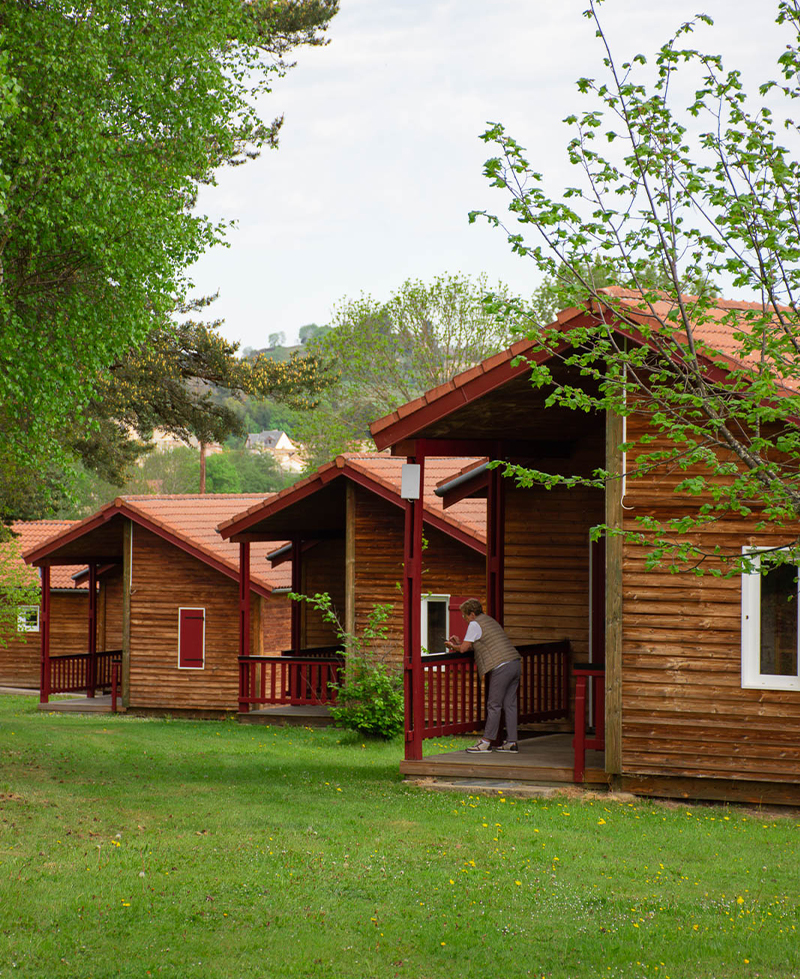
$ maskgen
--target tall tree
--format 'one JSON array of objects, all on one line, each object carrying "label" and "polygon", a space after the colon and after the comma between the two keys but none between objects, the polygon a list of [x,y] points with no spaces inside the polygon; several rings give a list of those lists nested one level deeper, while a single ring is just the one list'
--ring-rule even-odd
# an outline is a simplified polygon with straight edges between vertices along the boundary
[{"label": "tall tree", "polygon": [[[214,395],[218,388],[280,402],[290,407],[309,409],[317,404],[320,392],[335,380],[335,372],[316,356],[294,354],[281,362],[264,355],[246,359],[236,357],[238,345],[225,340],[218,331],[219,321],[209,324],[188,318],[179,324],[167,322],[151,331],[145,343],[137,346],[99,375],[96,391],[86,406],[90,423],[86,432],[70,443],[86,467],[115,483],[123,482],[129,464],[147,449],[152,429],[159,428],[187,442],[194,438],[202,442],[223,442],[230,434],[244,434],[240,413]],[[195,311],[207,301],[191,303],[187,311]]]},{"label": "tall tree", "polygon": [[128,350],[139,345],[186,294],[186,268],[226,230],[191,211],[200,183],[213,182],[215,166],[240,163],[276,143],[282,119],[265,124],[256,114],[254,97],[268,90],[270,81],[289,67],[284,57],[297,44],[317,44],[336,9],[338,0],[193,0],[6,0],[0,4],[0,400],[0,457],[22,466],[51,454],[60,420],[67,414],[81,423],[97,377]]},{"label": "tall tree", "polygon": [[[354,300],[343,300],[335,310],[329,330],[306,341],[306,349],[340,370],[342,379],[325,393],[317,410],[300,417],[293,434],[309,449],[309,464],[324,462],[339,450],[356,448],[369,439],[368,426],[373,419],[441,383],[506,346],[512,334],[513,323],[488,312],[484,301],[491,290],[485,276],[474,279],[458,274],[441,275],[429,283],[408,279],[386,302],[364,295]],[[494,295],[511,300],[505,287],[498,284]]]},{"label": "tall tree", "polygon": [[[498,153],[486,163],[486,175],[510,197],[511,225],[481,211],[494,224],[504,226],[513,251],[530,259],[556,284],[558,306],[584,308],[590,314],[587,327],[567,337],[558,328],[529,331],[535,350],[545,351],[600,381],[592,395],[579,384],[552,387],[551,401],[575,408],[645,413],[660,441],[656,451],[646,439],[628,441],[628,479],[654,468],[681,472],[676,491],[689,514],[678,521],[660,521],[651,516],[639,528],[655,560],[703,562],[705,554],[689,532],[723,516],[759,514],[760,519],[780,524],[800,518],[800,302],[800,163],[777,137],[772,105],[781,101],[788,113],[800,95],[800,2],[787,0],[777,3],[778,21],[786,29],[787,45],[778,60],[778,79],[762,84],[755,109],[743,88],[741,72],[725,70],[721,58],[684,45],[691,32],[711,20],[703,15],[684,25],[655,55],[652,86],[646,85],[647,59],[641,54],[619,63],[599,19],[595,0],[588,11],[601,45],[602,79],[581,78],[578,90],[595,101],[584,113],[568,117],[574,131],[568,151],[581,179],[558,199],[551,199],[522,146],[498,123],[483,135]],[[708,288],[687,296],[685,282],[726,283],[755,302],[720,304]],[[612,280],[631,285],[628,297],[604,290],[588,272],[598,255]],[[677,72],[692,72],[691,98],[685,107],[675,105]],[[613,330],[614,322],[625,325],[641,342],[625,344]],[[532,364],[535,384],[553,384],[549,369]],[[779,120],[788,140],[796,140],[799,126],[790,119]],[[648,326],[629,316],[630,303],[649,317]],[[500,301],[516,318],[524,311]],[[727,556],[733,561],[741,552],[735,547]],[[621,475],[599,473],[598,481]],[[533,472],[528,478],[553,478]]]}]

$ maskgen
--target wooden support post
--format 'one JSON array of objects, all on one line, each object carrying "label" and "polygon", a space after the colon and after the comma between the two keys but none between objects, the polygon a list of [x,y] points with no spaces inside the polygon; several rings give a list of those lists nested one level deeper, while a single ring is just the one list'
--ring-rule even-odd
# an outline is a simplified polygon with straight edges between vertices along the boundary
[{"label": "wooden support post", "polygon": [[[250,542],[240,542],[239,549],[239,657],[248,657],[250,653]],[[251,691],[242,689],[240,684],[240,692],[239,711],[243,713],[249,711],[249,703],[242,695],[249,698]],[[250,672],[248,670],[247,675],[249,683]]]},{"label": "wooden support post", "polygon": [[424,722],[424,679],[422,667],[421,644],[422,551],[424,479],[424,455],[408,458],[408,462],[420,465],[420,499],[406,500],[405,527],[404,572],[404,679],[406,717],[405,754],[406,760],[421,760]]},{"label": "wooden support post", "polygon": [[89,592],[88,599],[88,650],[87,673],[86,677],[87,687],[86,693],[88,698],[94,698],[97,684],[97,564],[91,561],[88,566],[89,570],[88,587]]},{"label": "wooden support post", "polygon": [[[619,532],[607,535],[605,553],[605,765],[607,774],[618,776],[622,770],[622,578],[623,542]],[[610,530],[620,531],[622,527],[623,418],[608,411],[606,417],[606,470],[611,474],[606,482],[605,497],[605,523]]]},{"label": "wooden support post", "polygon": [[121,677],[122,699],[123,707],[128,708],[130,704],[131,658],[131,612],[133,569],[133,524],[132,520],[126,520],[123,533],[123,621]]},{"label": "wooden support post", "polygon": [[252,655],[257,656],[264,656],[264,633],[265,617],[266,611],[264,605],[265,600],[263,596],[253,593],[252,598],[252,610],[253,620],[252,624],[253,638],[253,648]]},{"label": "wooden support post", "polygon": [[586,717],[586,693],[587,679],[586,675],[578,675],[576,679],[575,696],[575,729],[573,742],[574,748],[574,761],[573,780],[577,783],[582,783],[584,779],[585,767]]},{"label": "wooden support post", "polygon": [[99,582],[97,606],[97,648],[99,652],[104,652],[107,648],[107,576],[104,576]]},{"label": "wooden support post", "polygon": [[502,625],[504,618],[504,543],[505,521],[505,484],[499,469],[489,470],[487,493],[487,612]]},{"label": "wooden support post", "polygon": [[50,566],[45,566],[40,569],[41,581],[40,635],[41,641],[40,702],[45,704],[49,702],[50,688]]},{"label": "wooden support post", "polygon": [[113,662],[111,668],[111,705],[112,713],[116,713],[118,708],[117,702],[117,698],[119,678],[119,665],[117,662]]},{"label": "wooden support post", "polygon": [[345,630],[350,635],[355,635],[356,625],[355,581],[356,559],[356,487],[352,481],[348,479],[346,485],[345,543]]},{"label": "wooden support post", "polygon": [[[303,605],[300,601],[291,601],[291,647],[293,655],[299,655],[302,648],[302,627]],[[302,593],[303,570],[302,553],[302,540],[292,540],[291,591],[298,594]]]}]

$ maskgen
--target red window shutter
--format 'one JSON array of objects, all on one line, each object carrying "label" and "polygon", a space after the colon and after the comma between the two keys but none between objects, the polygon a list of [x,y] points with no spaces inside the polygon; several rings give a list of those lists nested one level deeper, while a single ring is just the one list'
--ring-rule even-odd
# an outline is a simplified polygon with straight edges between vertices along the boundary
[{"label": "red window shutter", "polygon": [[201,608],[180,608],[179,613],[179,668],[204,668],[204,628],[205,610]]},{"label": "red window shutter", "polygon": [[462,639],[466,631],[468,623],[463,618],[459,610],[460,605],[471,596],[450,596],[448,603],[449,617],[449,635],[455,635]]}]

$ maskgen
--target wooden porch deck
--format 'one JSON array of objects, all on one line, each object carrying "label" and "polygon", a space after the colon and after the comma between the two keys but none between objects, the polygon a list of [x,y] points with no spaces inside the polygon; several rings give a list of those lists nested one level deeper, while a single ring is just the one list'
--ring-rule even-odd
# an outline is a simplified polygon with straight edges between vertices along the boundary
[{"label": "wooden porch deck", "polygon": [[[571,733],[556,733],[520,740],[518,754],[502,752],[468,753],[463,750],[427,756],[420,761],[402,760],[399,771],[404,775],[512,780],[516,782],[528,782],[542,785],[573,784],[573,768],[574,758]],[[583,785],[605,786],[609,783],[604,767],[604,752],[595,750],[587,750],[585,775]]]},{"label": "wooden porch deck", "polygon": [[330,716],[327,706],[321,705],[275,705],[244,712],[239,712],[238,717],[239,723],[284,726],[302,726],[323,727],[332,725],[333,721]]},{"label": "wooden porch deck", "polygon": [[[47,712],[112,713],[111,694],[98,695],[92,698],[81,696],[70,697],[66,699],[51,699],[47,704],[38,704],[38,709]],[[122,710],[121,701],[118,699],[118,710]],[[54,695],[54,698],[58,698],[62,695]]]}]

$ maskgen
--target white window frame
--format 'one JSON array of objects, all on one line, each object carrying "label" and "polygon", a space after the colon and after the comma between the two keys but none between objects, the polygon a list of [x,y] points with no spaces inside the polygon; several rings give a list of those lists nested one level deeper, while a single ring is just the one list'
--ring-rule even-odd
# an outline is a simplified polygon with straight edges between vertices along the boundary
[{"label": "white window frame", "polygon": [[[200,671],[205,669],[205,643],[206,621],[206,607],[178,607],[178,636],[177,667],[179,670]],[[201,666],[185,666],[181,665],[181,611],[203,611],[202,664]]]},{"label": "white window frame", "polygon": [[743,547],[743,554],[749,556],[753,569],[752,573],[743,572],[742,577],[741,610],[741,688],[752,689],[794,690],[800,691],[800,582],[798,582],[797,610],[798,620],[798,647],[797,656],[798,676],[784,676],[761,673],[761,638],[760,633],[761,611],[761,592],[760,553],[774,550],[774,548]]},{"label": "white window frame", "polygon": [[430,602],[443,603],[445,607],[445,637],[449,637],[450,624],[449,611],[450,594],[437,594],[429,593],[422,596],[421,603],[421,611],[420,620],[422,656],[435,655],[428,650],[428,625],[427,606]]},{"label": "white window frame", "polygon": [[[36,633],[40,632],[40,606],[36,605],[17,606],[17,633]],[[35,626],[25,624],[26,620],[23,613],[35,611],[36,615]]]}]

